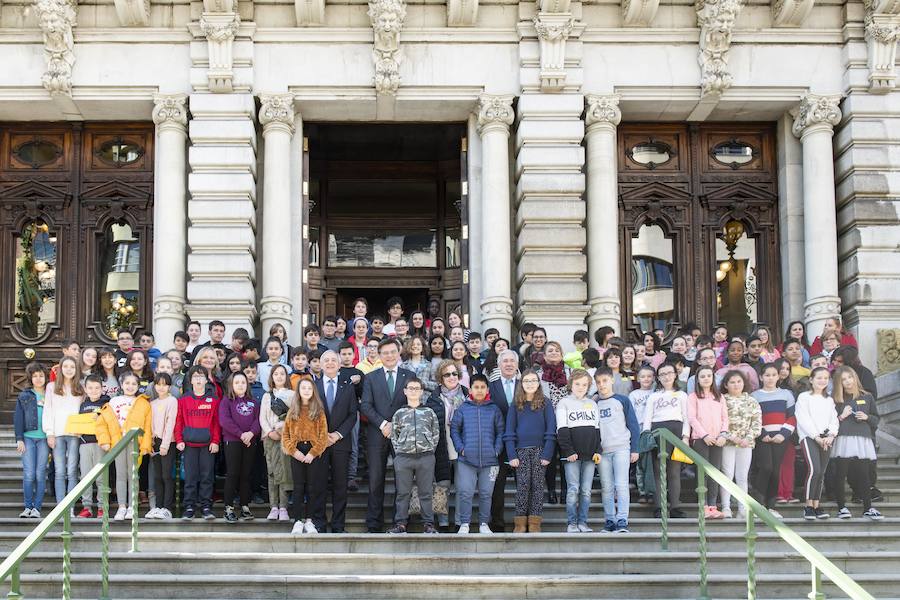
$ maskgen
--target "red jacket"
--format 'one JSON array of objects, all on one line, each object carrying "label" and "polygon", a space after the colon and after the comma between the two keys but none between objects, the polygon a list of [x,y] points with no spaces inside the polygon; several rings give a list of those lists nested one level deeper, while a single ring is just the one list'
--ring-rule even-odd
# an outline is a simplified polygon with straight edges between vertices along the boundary
[{"label": "red jacket", "polygon": [[[852,346],[858,348],[858,343],[856,339],[851,333],[848,332],[841,335],[840,346]],[[820,354],[823,350],[823,346],[820,337],[815,338],[809,350],[811,355]]]},{"label": "red jacket", "polygon": [[[178,409],[174,432],[174,439],[176,444],[184,442],[187,446],[196,447],[205,447],[213,443],[217,445],[221,443],[221,432],[218,419],[220,401],[212,396],[197,397],[192,394],[188,394],[181,397],[178,402]],[[186,427],[189,431],[187,437],[191,438],[192,433],[196,434],[200,430],[209,430],[209,442],[192,442],[184,440]]]}]

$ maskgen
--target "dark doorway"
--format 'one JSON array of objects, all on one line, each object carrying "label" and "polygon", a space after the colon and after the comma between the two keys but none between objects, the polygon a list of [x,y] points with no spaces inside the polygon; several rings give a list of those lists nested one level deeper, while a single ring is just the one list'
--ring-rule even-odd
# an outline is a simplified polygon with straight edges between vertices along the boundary
[{"label": "dark doorway", "polygon": [[428,299],[428,290],[423,288],[417,289],[373,288],[338,288],[337,293],[337,314],[349,320],[353,313],[353,305],[356,298],[362,297],[367,300],[369,308],[368,314],[370,318],[375,315],[381,315],[387,319],[387,300],[395,296],[399,297],[403,300],[404,314],[408,316],[412,312],[416,310],[426,311]]}]

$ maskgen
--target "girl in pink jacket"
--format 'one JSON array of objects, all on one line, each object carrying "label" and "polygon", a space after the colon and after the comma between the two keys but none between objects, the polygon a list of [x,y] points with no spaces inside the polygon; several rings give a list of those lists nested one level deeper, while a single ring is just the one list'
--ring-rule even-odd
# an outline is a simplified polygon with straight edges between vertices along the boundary
[{"label": "girl in pink jacket", "polygon": [[[696,391],[688,396],[688,413],[691,430],[691,440],[692,448],[712,464],[716,469],[721,469],[722,459],[722,449],[726,442],[725,434],[728,430],[728,418],[727,405],[715,385],[715,372],[712,367],[704,366],[696,372]],[[721,519],[725,516],[717,509],[717,501],[719,486],[713,479],[707,478],[706,483],[707,487],[705,513],[706,519]]]}]

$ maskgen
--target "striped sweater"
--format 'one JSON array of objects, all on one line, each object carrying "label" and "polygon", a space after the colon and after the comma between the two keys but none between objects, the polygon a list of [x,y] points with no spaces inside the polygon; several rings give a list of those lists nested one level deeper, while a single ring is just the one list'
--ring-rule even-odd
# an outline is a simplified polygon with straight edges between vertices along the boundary
[{"label": "striped sweater", "polygon": [[762,412],[762,430],[761,435],[773,436],[779,434],[788,439],[796,428],[796,421],[794,413],[795,401],[793,394],[787,389],[777,388],[770,392],[760,389],[756,390],[752,394],[759,404]]}]

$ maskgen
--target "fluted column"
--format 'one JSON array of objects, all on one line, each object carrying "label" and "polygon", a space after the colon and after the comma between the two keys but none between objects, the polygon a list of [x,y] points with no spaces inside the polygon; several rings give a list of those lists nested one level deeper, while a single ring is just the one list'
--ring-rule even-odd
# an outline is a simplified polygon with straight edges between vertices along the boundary
[{"label": "fluted column", "polygon": [[171,347],[174,334],[185,327],[186,279],[187,222],[186,185],[186,165],[187,111],[185,94],[160,95],[155,96],[152,117],[155,124],[157,137],[155,162],[157,174],[154,203],[153,286],[153,331],[160,347],[167,348]]},{"label": "fluted column", "polygon": [[292,235],[291,224],[290,164],[291,142],[294,131],[294,119],[293,96],[289,94],[274,95],[260,95],[261,106],[258,119],[263,126],[264,151],[264,182],[262,208],[262,293],[260,313],[261,331],[268,332],[270,327],[277,322],[288,326],[292,321],[291,278],[285,268],[285,260]]},{"label": "fluted column", "polygon": [[592,335],[600,326],[609,326],[621,333],[619,276],[618,227],[618,201],[616,129],[621,120],[618,95],[598,96],[589,94],[586,98],[587,186],[587,209],[586,213],[587,231],[588,301],[590,309],[587,319],[589,330]]},{"label": "fluted column", "polygon": [[515,118],[512,106],[513,96],[504,96],[483,94],[479,99],[478,132],[482,141],[482,222],[484,226],[482,238],[482,278],[481,323],[483,328],[496,327],[500,332],[501,336],[510,339],[512,319],[511,278],[510,192],[509,183],[509,128]]},{"label": "fluted column", "polygon": [[841,313],[841,303],[838,293],[837,241],[834,169],[832,142],[834,127],[842,119],[839,107],[840,96],[822,96],[810,94],[802,98],[793,126],[793,134],[800,138],[802,148],[804,233],[806,298],[804,306],[806,328],[813,335],[818,335],[825,320]]}]

